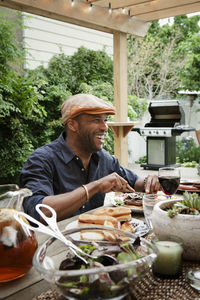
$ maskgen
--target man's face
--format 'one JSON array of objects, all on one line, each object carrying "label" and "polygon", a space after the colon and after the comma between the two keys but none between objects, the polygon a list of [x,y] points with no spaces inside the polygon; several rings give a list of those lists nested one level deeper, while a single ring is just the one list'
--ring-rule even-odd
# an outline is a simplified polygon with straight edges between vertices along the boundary
[{"label": "man's face", "polygon": [[107,121],[107,114],[92,115],[86,114],[81,114],[76,120],[78,124],[78,133],[80,141],[81,146],[82,146],[84,151],[86,151],[90,153],[98,151],[102,149],[104,141],[104,138],[108,130],[108,127],[106,123]]}]

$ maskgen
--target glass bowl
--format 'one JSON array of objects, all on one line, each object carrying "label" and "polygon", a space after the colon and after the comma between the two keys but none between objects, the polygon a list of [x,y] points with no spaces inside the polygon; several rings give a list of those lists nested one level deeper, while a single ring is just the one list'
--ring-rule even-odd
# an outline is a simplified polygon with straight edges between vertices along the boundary
[{"label": "glass bowl", "polygon": [[[140,245],[136,250],[137,240],[133,234],[124,231],[103,226],[85,227],[86,226],[63,231],[63,234],[77,245],[87,249],[93,246],[92,255],[100,258],[93,260],[85,256],[86,260],[90,263],[86,265],[78,259],[66,245],[54,238],[50,238],[41,245],[37,250],[33,259],[33,264],[36,269],[42,276],[46,280],[52,284],[54,289],[56,286],[60,293],[67,299],[110,299],[117,300],[122,299],[129,293],[129,287],[136,280],[140,278],[149,270],[157,256],[157,251],[156,247],[141,237]],[[98,236],[99,231],[104,233],[106,238],[113,234],[116,238],[116,241],[96,240],[96,236]],[[95,238],[95,241],[82,240],[82,235],[86,236]]]}]

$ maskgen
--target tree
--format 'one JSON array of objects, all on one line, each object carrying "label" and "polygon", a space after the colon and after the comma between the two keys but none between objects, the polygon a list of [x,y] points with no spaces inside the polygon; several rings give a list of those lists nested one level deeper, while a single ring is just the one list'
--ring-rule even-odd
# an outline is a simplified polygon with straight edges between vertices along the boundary
[{"label": "tree", "polygon": [[[199,29],[198,21],[200,16],[196,16],[189,18],[186,16],[174,17],[174,23],[171,27],[167,24],[161,27],[157,21],[153,22],[146,37],[143,40],[129,36],[128,40],[129,58],[129,93],[133,93],[139,97],[146,97],[150,99],[176,97],[179,89],[182,83],[181,75],[183,74],[184,67],[187,66],[187,61],[190,66],[191,73],[198,73],[199,68],[196,55],[195,56],[195,62],[189,63],[192,57],[187,55],[187,51],[184,51],[183,46],[185,42],[188,46],[188,41],[195,36]],[[189,72],[185,72],[185,77],[189,76]],[[194,57],[194,51],[190,48],[193,53],[193,59]]]},{"label": "tree", "polygon": [[[184,67],[185,61],[182,57],[178,57],[175,54],[175,46],[177,37],[173,37],[169,39],[167,44],[164,43],[159,39],[149,34],[145,40],[135,39],[134,43],[131,47],[129,43],[129,94],[134,94],[138,97],[148,98],[149,99],[164,98],[168,98],[176,92],[180,85],[180,81],[178,77],[179,72]],[[130,43],[130,37],[129,40]]]},{"label": "tree", "polygon": [[199,33],[194,35],[190,36],[187,41],[182,43],[181,47],[182,49],[186,54],[187,60],[184,67],[182,71],[179,75],[181,81],[181,85],[184,90],[196,91],[200,91],[200,37]]}]

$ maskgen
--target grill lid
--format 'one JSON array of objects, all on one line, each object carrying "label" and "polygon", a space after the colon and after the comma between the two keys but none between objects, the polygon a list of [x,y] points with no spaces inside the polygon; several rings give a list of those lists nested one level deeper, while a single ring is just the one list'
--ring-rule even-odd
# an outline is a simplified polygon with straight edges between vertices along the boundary
[{"label": "grill lid", "polygon": [[145,124],[145,127],[170,127],[172,128],[179,125],[184,125],[185,123],[185,115],[183,110],[178,100],[160,100],[158,101],[151,101],[148,108],[151,118],[150,122]]}]

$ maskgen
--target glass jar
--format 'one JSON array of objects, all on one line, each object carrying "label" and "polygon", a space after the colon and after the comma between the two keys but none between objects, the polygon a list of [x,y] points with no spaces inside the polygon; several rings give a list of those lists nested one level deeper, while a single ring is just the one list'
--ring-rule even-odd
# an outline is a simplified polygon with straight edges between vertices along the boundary
[{"label": "glass jar", "polygon": [[177,278],[180,276],[182,269],[182,261],[183,247],[183,243],[182,239],[176,236],[172,235],[168,235],[164,236],[156,236],[152,238],[152,243],[157,247],[158,251],[158,255],[153,265],[153,274],[156,276],[163,278]]},{"label": "glass jar", "polygon": [[37,241],[34,232],[28,231],[24,228],[15,220],[14,216],[15,212],[21,210],[24,197],[31,196],[32,192],[28,189],[19,189],[17,185],[11,184],[5,185],[0,185],[0,259],[0,282],[5,282],[21,277],[27,273],[32,266],[32,259],[35,252],[37,248]]}]

